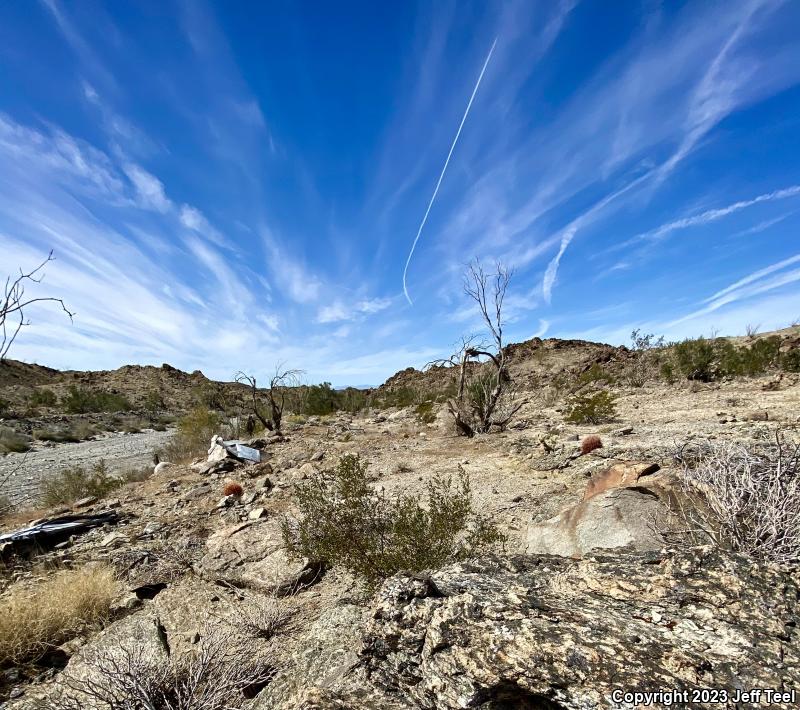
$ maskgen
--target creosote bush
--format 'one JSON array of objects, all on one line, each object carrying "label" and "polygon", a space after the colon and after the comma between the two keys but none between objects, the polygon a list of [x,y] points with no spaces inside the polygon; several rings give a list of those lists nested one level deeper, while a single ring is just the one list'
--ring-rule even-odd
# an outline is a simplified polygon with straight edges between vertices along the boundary
[{"label": "creosote bush", "polygon": [[576,395],[568,402],[568,410],[565,420],[570,423],[581,424],[597,424],[612,421],[616,414],[615,400],[616,396],[604,389],[593,393]]},{"label": "creosote bush", "polygon": [[41,389],[35,389],[29,398],[28,403],[33,407],[54,407],[58,404],[58,399],[55,393],[46,387]]},{"label": "creosote bush", "polygon": [[388,497],[369,486],[366,463],[356,455],[345,455],[333,473],[320,474],[297,488],[297,500],[302,516],[299,520],[285,519],[283,523],[284,542],[291,555],[342,566],[363,580],[368,588],[374,588],[384,579],[401,570],[417,571],[438,567],[447,562],[468,558],[490,547],[504,542],[505,538],[488,519],[473,512],[469,479],[462,470],[454,487],[451,478],[436,476],[427,483],[427,504],[423,505],[418,497],[407,495]]},{"label": "creosote bush", "polygon": [[89,469],[79,466],[67,467],[53,477],[42,480],[40,489],[42,504],[46,506],[68,505],[79,499],[90,496],[95,497],[102,497],[122,485],[126,481],[121,477],[111,476],[104,461],[100,460]]},{"label": "creosote bush", "polygon": [[600,437],[596,435],[589,435],[582,440],[581,445],[581,454],[585,455],[595,450],[603,447],[603,445]]},{"label": "creosote bush", "polygon": [[205,454],[208,449],[212,436],[219,434],[222,423],[222,418],[219,413],[200,406],[190,411],[178,421],[177,432],[159,453],[162,460],[178,463],[184,462]]},{"label": "creosote bush", "polygon": [[71,638],[89,625],[108,618],[110,606],[120,589],[112,571],[106,567],[86,567],[75,570],[64,570],[49,574],[47,578],[31,584],[19,583],[11,588],[0,600],[0,666],[34,661],[45,655],[47,651]]},{"label": "creosote bush", "polygon": [[67,394],[63,396],[61,402],[66,412],[74,414],[81,413],[127,411],[132,409],[132,405],[124,396],[114,393],[80,388],[75,385],[70,385]]}]

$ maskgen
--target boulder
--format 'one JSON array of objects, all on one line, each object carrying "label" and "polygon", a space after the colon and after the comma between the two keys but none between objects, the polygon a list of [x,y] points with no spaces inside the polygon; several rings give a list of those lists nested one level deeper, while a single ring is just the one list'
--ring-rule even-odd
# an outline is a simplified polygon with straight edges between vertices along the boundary
[{"label": "boulder", "polygon": [[664,543],[659,530],[668,529],[672,517],[668,507],[654,491],[641,488],[618,488],[602,492],[585,501],[571,507],[545,522],[532,524],[528,526],[526,551],[530,554],[551,554],[569,557],[580,557],[594,550],[602,549],[606,550],[625,547],[641,551],[660,549]]},{"label": "boulder", "polygon": [[637,483],[641,477],[657,472],[660,468],[657,464],[628,461],[624,461],[615,464],[610,467],[599,472],[593,473],[590,481],[587,486],[583,499],[585,501],[609,489],[621,487],[628,487]]},{"label": "boulder", "polygon": [[292,560],[285,551],[279,518],[256,524],[252,520],[219,530],[206,539],[207,552],[199,563],[204,576],[223,580],[282,595],[291,594],[304,585],[315,583],[322,576],[323,565],[306,559]]},{"label": "boulder", "polygon": [[[633,708],[634,704],[611,700],[614,691],[679,692],[703,688],[734,690],[758,688],[790,689],[800,687],[800,645],[797,638],[799,583],[792,573],[706,548],[676,552],[620,554],[580,561],[544,556],[481,559],[452,565],[426,576],[401,574],[387,580],[375,598],[362,639],[359,663],[301,705],[279,703],[274,707],[325,710],[355,707],[385,708],[398,707],[438,710],[462,708],[538,708],[548,710],[587,710],[595,708]],[[648,703],[652,707],[701,707],[672,697]],[[305,675],[308,664],[297,663],[297,675],[312,683],[321,673]]]}]

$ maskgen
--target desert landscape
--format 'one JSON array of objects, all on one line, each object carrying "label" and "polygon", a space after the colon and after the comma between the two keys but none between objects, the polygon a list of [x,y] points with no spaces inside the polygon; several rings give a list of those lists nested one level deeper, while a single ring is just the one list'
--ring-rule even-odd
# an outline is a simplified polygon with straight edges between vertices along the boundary
[{"label": "desert landscape", "polygon": [[[429,708],[639,707],[641,703],[611,703],[613,690],[635,691],[758,688],[793,689],[800,678],[794,631],[798,610],[796,517],[787,522],[782,556],[743,542],[714,514],[695,518],[685,509],[710,490],[692,486],[692,473],[708,461],[742,467],[737,452],[774,457],[777,436],[791,474],[782,484],[797,487],[797,432],[800,427],[800,374],[791,366],[800,350],[800,327],[779,331],[728,340],[736,351],[761,351],[760,343],[773,342],[773,359],[751,377],[710,373],[709,381],[685,378],[673,346],[622,348],[581,341],[533,340],[504,349],[519,408],[507,425],[468,437],[459,434],[448,406],[460,367],[403,370],[366,396],[364,408],[317,415],[286,411],[281,429],[262,430],[246,442],[261,453],[259,464],[205,450],[183,461],[151,464],[152,454],[187,434],[185,405],[212,412],[185,395],[175,400],[166,432],[99,434],[84,443],[34,444],[30,453],[9,453],[1,460],[11,500],[30,501],[33,482],[78,466],[89,472],[61,507],[34,512],[38,522],[67,514],[101,522],[51,539],[3,542],[2,620],[16,629],[38,604],[76,604],[69,592],[47,586],[83,575],[104,583],[95,617],[36,640],[4,637],[3,691],[9,707],[116,707],[135,678],[155,684],[147,693],[193,692],[181,707],[332,708],[344,707]],[[499,535],[478,550],[449,547],[439,568],[428,568],[421,549],[393,562],[378,549],[362,553],[387,565],[372,572],[355,551],[331,550],[335,561],[306,557],[286,526],[316,513],[308,494],[322,478],[329,485],[354,460],[362,466],[363,483],[375,497],[359,514],[388,515],[374,501],[420,501],[430,511],[444,494],[431,483],[450,479],[447,505],[458,505],[460,475],[469,477],[467,516],[487,520]],[[193,380],[169,369],[82,374],[93,387],[140,403],[154,381]],[[75,377],[51,371],[23,381],[18,362],[2,365],[3,397],[19,406],[34,393]],[[92,495],[91,466],[140,449],[136,467],[151,469],[129,481],[120,469],[110,490]],[[212,435],[226,433],[226,417],[247,412],[249,393],[233,383],[219,386],[230,400]],[[600,393],[610,394],[612,405],[606,410],[574,417],[575,405]],[[4,532],[38,523],[20,504],[3,519]],[[423,525],[424,546],[435,544],[436,534],[464,536],[466,520],[459,520],[452,531]],[[25,429],[32,423],[28,413],[3,423]],[[744,501],[739,525],[755,527]],[[675,361],[674,380],[664,380],[665,364]],[[212,699],[216,687],[227,687],[225,701]],[[372,535],[369,519],[361,519],[361,534]],[[202,450],[209,431],[194,432]],[[312,520],[315,531],[326,530],[324,520]],[[356,529],[342,544],[358,544]],[[270,392],[257,390],[265,406]]]},{"label": "desert landscape", "polygon": [[503,0],[499,1],[5,0],[0,3],[0,710],[788,710],[800,706],[800,446],[800,1],[772,0]]}]

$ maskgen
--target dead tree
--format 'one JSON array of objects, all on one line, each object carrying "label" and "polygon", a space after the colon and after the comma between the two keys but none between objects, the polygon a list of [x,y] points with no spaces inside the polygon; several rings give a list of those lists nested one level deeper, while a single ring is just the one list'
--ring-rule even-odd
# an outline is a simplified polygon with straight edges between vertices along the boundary
[{"label": "dead tree", "polygon": [[477,259],[468,266],[464,281],[464,293],[478,305],[482,318],[488,329],[489,343],[474,336],[464,337],[456,352],[449,358],[431,364],[459,367],[458,384],[456,396],[448,401],[448,408],[460,433],[470,437],[477,433],[486,433],[493,427],[503,430],[522,404],[516,401],[513,383],[509,374],[503,340],[503,305],[507,289],[513,272],[498,262],[494,274],[487,274]]},{"label": "dead tree", "polygon": [[235,381],[249,386],[251,395],[251,412],[268,431],[280,431],[287,392],[291,388],[299,386],[300,377],[304,371],[293,369],[283,369],[283,365],[278,365],[270,381],[269,386],[263,393],[259,391],[255,377],[242,372],[237,373]]},{"label": "dead tree", "polygon": [[45,260],[30,272],[24,272],[20,269],[18,276],[13,281],[11,276],[7,277],[3,294],[0,298],[0,330],[3,334],[0,338],[0,362],[5,359],[12,345],[23,327],[30,325],[30,321],[25,318],[25,309],[35,303],[50,302],[58,303],[63,311],[72,320],[74,314],[67,309],[63,300],[53,297],[44,297],[26,298],[26,285],[41,283],[44,275],[42,272],[46,264],[54,260],[52,250]]}]

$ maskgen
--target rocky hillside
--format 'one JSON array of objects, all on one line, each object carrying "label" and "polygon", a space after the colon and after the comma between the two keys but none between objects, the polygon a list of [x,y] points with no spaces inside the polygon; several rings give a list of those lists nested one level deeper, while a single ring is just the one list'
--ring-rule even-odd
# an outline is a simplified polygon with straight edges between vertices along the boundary
[{"label": "rocky hillside", "polygon": [[182,411],[190,408],[204,392],[217,389],[221,398],[227,395],[239,396],[244,388],[236,383],[218,383],[208,379],[199,369],[189,374],[167,364],[158,367],[150,366],[128,365],[110,371],[61,371],[39,365],[23,363],[15,360],[5,360],[0,365],[0,396],[16,408],[24,407],[37,390],[49,389],[59,398],[63,397],[71,386],[120,395],[130,402],[134,408],[143,408],[153,393],[157,394],[163,404],[163,408],[169,411]]}]

